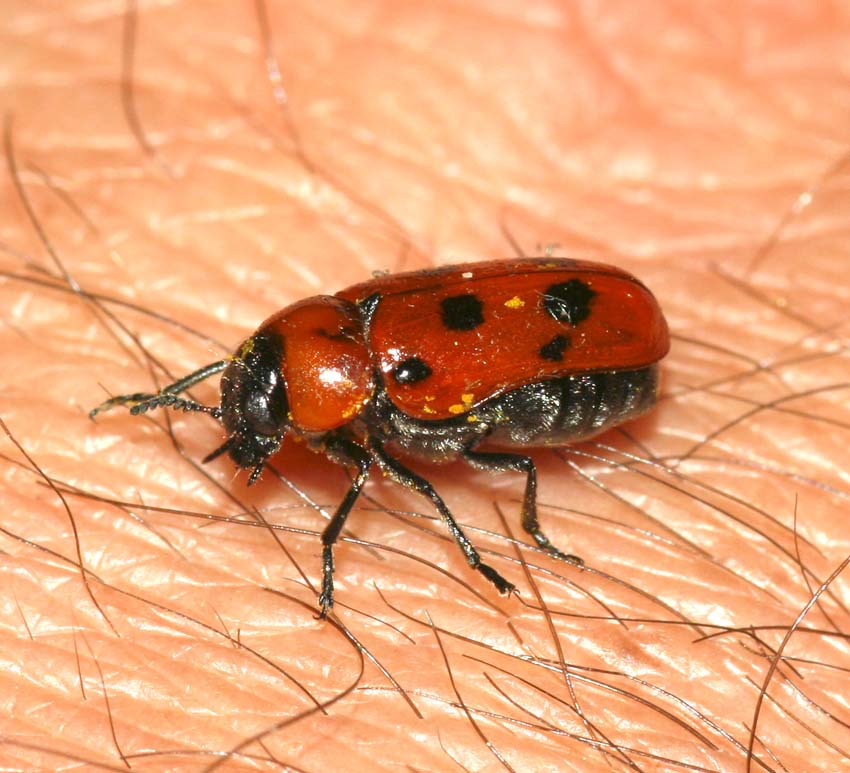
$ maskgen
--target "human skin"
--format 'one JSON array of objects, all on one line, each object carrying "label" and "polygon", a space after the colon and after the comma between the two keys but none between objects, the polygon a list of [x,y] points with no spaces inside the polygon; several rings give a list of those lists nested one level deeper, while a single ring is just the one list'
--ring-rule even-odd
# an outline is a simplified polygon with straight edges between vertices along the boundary
[{"label": "human skin", "polygon": [[[842,563],[850,555],[847,326],[849,83],[841,69],[850,43],[850,18],[837,7],[796,2],[706,10],[670,3],[564,4],[322,3],[144,5],[133,15],[122,6],[69,3],[41,8],[16,0],[5,4],[0,49],[7,157],[0,214],[0,415],[11,437],[3,436],[0,761],[5,769],[93,769],[500,770],[837,770],[849,763],[850,586]],[[337,551],[337,605],[331,621],[316,620],[321,528],[347,488],[346,472],[290,442],[258,485],[248,490],[225,457],[203,468],[197,464],[223,437],[209,417],[179,414],[134,418],[119,409],[90,421],[86,412],[110,394],[152,388],[174,378],[226,355],[274,310],[306,296],[333,292],[379,271],[512,256],[517,250],[615,262],[640,276],[659,298],[674,336],[656,412],[565,453],[539,452],[541,521],[553,542],[587,559],[584,571],[533,550],[517,519],[523,478],[477,472],[461,465],[414,467],[435,485],[488,561],[519,586],[520,595],[505,599],[467,567],[425,501],[375,473]],[[215,380],[192,393],[209,404],[218,399]],[[280,67],[280,81],[267,75],[266,48]]]}]

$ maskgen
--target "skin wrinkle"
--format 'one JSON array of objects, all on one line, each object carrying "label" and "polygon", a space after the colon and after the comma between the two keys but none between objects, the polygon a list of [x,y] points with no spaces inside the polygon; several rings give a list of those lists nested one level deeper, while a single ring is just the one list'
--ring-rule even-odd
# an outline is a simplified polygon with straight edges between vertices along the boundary
[{"label": "skin wrinkle", "polygon": [[[0,677],[0,765],[49,770],[79,759],[104,769],[258,769],[409,769],[542,770],[836,770],[850,753],[850,721],[841,687],[850,665],[850,579],[838,571],[850,552],[847,279],[850,87],[840,68],[850,41],[850,19],[842,9],[792,3],[726,7],[721,21],[675,3],[580,5],[566,15],[560,2],[512,3],[488,20],[485,8],[384,0],[367,6],[294,2],[34,6],[11,0],[0,33],[0,71],[12,73],[0,92],[24,193],[60,264],[55,263],[30,222],[6,163],[0,179],[0,418],[72,510],[82,563],[65,506],[5,436],[0,451]],[[521,598],[502,598],[471,570],[423,500],[374,473],[336,551],[336,622],[313,620],[321,568],[319,534],[348,486],[346,471],[290,441],[257,486],[248,491],[228,460],[198,464],[224,437],[208,416],[155,413],[145,420],[115,409],[90,423],[85,413],[105,396],[169,382],[139,346],[176,377],[226,356],[270,314],[290,302],[362,281],[373,271],[543,252],[534,245],[555,244],[554,255],[613,262],[638,275],[659,297],[674,336],[656,413],[569,452],[538,454],[541,525],[555,543],[589,561],[584,572],[533,549],[518,523],[524,476],[411,464],[436,487],[485,559],[519,586]],[[114,317],[47,283],[84,287]],[[217,383],[194,387],[191,398],[214,404]],[[205,520],[200,512],[251,520],[250,525]],[[510,543],[495,502],[522,548]]]}]

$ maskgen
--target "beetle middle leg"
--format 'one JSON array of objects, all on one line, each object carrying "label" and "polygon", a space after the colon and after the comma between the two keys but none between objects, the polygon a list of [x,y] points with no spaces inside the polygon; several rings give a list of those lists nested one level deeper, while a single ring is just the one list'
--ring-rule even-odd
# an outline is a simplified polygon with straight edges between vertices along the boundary
[{"label": "beetle middle leg", "polygon": [[537,479],[536,468],[532,459],[522,455],[506,453],[480,452],[467,449],[463,457],[470,465],[478,469],[496,472],[513,471],[526,473],[526,485],[521,514],[521,521],[523,529],[530,534],[537,544],[555,557],[577,565],[584,565],[584,560],[575,555],[564,553],[553,544],[540,528],[537,513]]},{"label": "beetle middle leg", "polygon": [[429,482],[406,467],[387,453],[381,442],[373,438],[368,438],[368,448],[374,459],[394,481],[428,498],[441,517],[455,541],[463,552],[469,566],[482,574],[503,594],[515,592],[515,586],[502,577],[495,569],[482,561],[480,555],[455,520],[444,501]]}]

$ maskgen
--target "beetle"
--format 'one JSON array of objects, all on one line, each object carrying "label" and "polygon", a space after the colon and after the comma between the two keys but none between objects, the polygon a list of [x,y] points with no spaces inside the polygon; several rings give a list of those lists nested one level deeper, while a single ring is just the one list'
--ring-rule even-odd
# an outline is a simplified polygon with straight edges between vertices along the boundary
[{"label": "beetle", "polygon": [[[237,467],[249,470],[248,486],[255,482],[288,433],[301,438],[311,450],[355,471],[351,486],[321,535],[323,576],[319,599],[320,617],[325,617],[333,606],[333,547],[375,463],[393,480],[429,499],[470,564],[505,595],[516,588],[483,560],[433,486],[399,459],[399,455],[436,463],[461,459],[481,470],[522,472],[526,477],[520,522],[539,547],[560,559],[582,566],[582,558],[559,551],[539,527],[536,504],[537,476],[533,459],[520,451],[581,441],[646,412],[656,402],[659,362],[669,350],[668,327],[655,297],[639,280],[617,267],[593,262],[543,257],[470,263],[377,277],[334,294],[303,299],[271,315],[231,356],[208,365],[153,393],[143,392],[112,397],[91,411],[91,416],[118,405],[128,405],[133,416],[164,407],[205,413],[222,423],[227,439],[202,461],[208,462],[227,452]],[[220,372],[220,405],[207,406],[181,395],[196,384]]]}]

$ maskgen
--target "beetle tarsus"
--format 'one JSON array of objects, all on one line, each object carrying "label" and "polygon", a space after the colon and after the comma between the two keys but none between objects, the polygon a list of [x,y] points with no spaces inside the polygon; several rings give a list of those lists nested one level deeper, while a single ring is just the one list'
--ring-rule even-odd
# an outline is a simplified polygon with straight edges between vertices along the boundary
[{"label": "beetle tarsus", "polygon": [[516,587],[490,566],[482,562],[475,568],[496,587],[499,593],[506,595],[516,592]]}]

